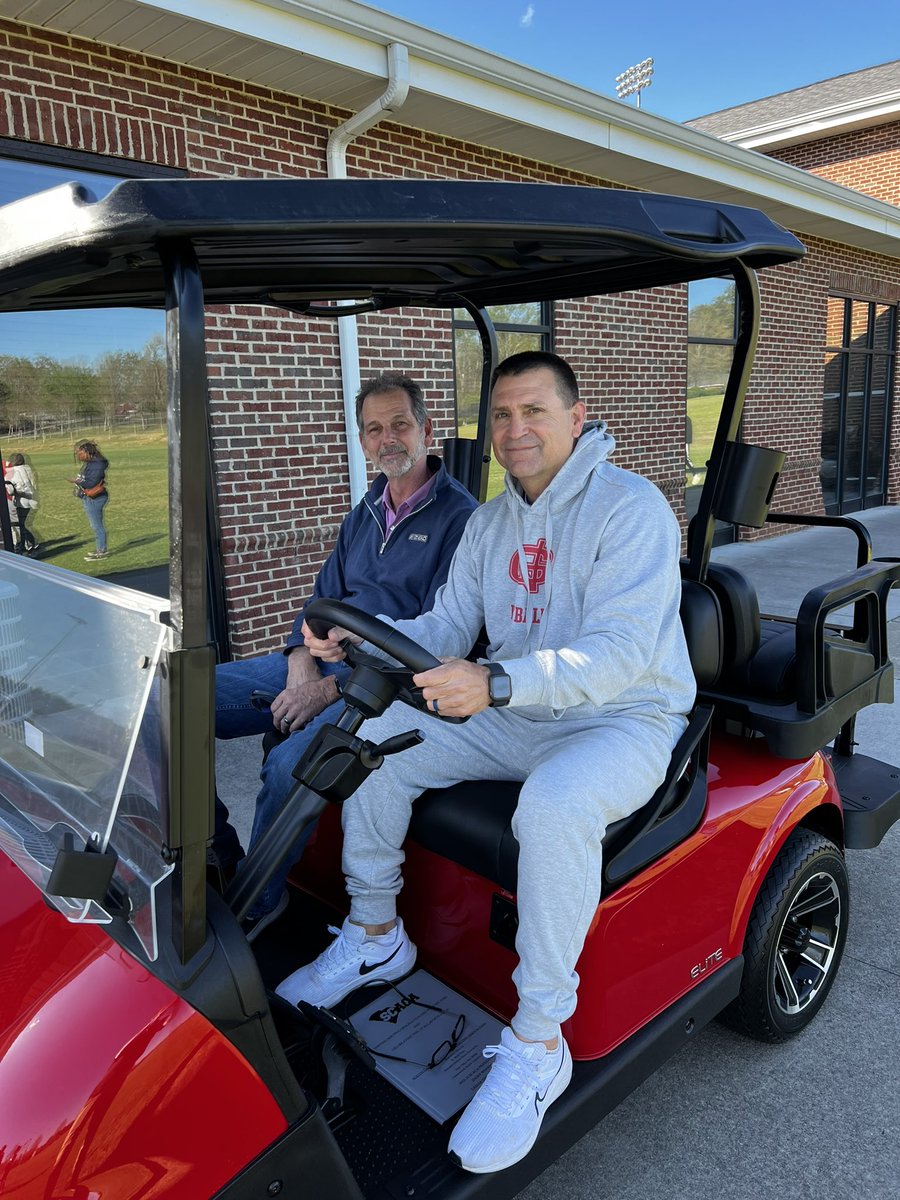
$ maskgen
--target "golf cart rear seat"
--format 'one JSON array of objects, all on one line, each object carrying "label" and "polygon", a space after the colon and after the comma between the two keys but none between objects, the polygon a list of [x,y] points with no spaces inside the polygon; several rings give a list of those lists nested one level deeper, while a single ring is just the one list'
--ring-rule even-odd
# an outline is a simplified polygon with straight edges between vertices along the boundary
[{"label": "golf cart rear seat", "polygon": [[[806,758],[829,743],[863,706],[892,697],[893,669],[887,654],[886,616],[888,592],[900,575],[897,561],[878,560],[865,564],[837,580],[812,589],[803,600],[796,619],[761,617],[756,593],[750,581],[731,566],[711,561],[704,579],[719,600],[723,619],[725,667],[715,683],[700,683],[700,698],[714,705],[718,716],[739,724],[742,731],[764,735],[772,753],[785,758]],[[852,628],[825,625],[830,614],[853,605]]]},{"label": "golf cart rear seat", "polygon": [[[724,636],[724,669],[715,684],[699,682],[700,698],[715,707],[717,724],[738,733],[764,736],[772,754],[791,759],[807,759],[839,735],[844,754],[852,754],[852,723],[856,713],[869,704],[893,699],[893,669],[887,654],[887,599],[892,585],[900,579],[900,560],[872,559],[871,537],[861,522],[842,516],[770,512],[770,505],[785,460],[782,452],[734,440],[742,401],[739,388],[733,395],[729,439],[715,445],[696,512],[688,527],[687,556],[682,562],[682,576],[707,583],[721,602]],[[710,559],[717,522],[759,529],[771,523],[850,530],[857,540],[856,570],[807,592],[795,618],[762,617],[753,585],[733,567]],[[838,610],[854,608],[851,628],[825,624]]]},{"label": "golf cart rear seat", "polygon": [[[691,715],[687,728],[675,746],[664,781],[644,807],[632,815],[609,826],[603,841],[603,894],[613,890],[691,834],[699,825],[706,807],[708,746],[713,707],[700,703]],[[521,787],[517,782],[477,781],[425,792],[414,804],[410,835],[418,844],[486,878],[512,894],[517,890],[518,844],[510,827]],[[691,580],[683,580],[681,614],[694,670],[700,686],[715,686],[723,666],[723,628],[719,600],[710,588]]]}]

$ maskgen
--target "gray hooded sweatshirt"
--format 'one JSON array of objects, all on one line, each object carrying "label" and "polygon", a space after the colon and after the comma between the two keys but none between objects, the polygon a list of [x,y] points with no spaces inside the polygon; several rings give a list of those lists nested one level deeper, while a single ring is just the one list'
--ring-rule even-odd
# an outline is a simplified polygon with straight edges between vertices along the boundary
[{"label": "gray hooded sweatshirt", "polygon": [[569,459],[534,503],[529,503],[518,483],[507,474],[504,493],[477,509],[470,517],[433,610],[413,620],[389,622],[436,655],[464,657],[485,625],[489,642],[488,659],[502,662],[512,681],[511,707],[531,720],[582,719],[624,711],[671,716],[689,713],[695,698],[695,683],[679,615],[681,587],[679,567],[680,531],[673,512],[658,489],[643,477],[613,466],[606,460],[616,444],[603,425],[582,433]]}]

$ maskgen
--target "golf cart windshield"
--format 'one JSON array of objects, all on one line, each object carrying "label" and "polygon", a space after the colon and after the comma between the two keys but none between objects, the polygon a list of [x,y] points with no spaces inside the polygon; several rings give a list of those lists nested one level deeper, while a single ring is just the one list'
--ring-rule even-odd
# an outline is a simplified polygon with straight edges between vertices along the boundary
[{"label": "golf cart windshield", "polygon": [[[159,766],[159,704],[147,705],[167,630],[160,618],[160,600],[5,554],[0,557],[0,846],[71,921],[110,922],[112,915],[107,895],[127,914],[151,959],[158,953],[152,899],[157,884],[172,870],[159,855],[165,832]],[[113,871],[103,907],[97,900],[64,894],[66,862],[83,862]]]}]

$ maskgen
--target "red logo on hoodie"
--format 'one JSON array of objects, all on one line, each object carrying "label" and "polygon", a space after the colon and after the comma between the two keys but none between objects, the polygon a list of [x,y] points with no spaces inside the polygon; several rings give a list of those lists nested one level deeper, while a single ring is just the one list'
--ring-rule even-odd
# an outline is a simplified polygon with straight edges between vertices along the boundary
[{"label": "red logo on hoodie", "polygon": [[[546,539],[542,538],[535,544],[524,544],[523,548],[527,562],[528,582],[528,590],[530,594],[536,594],[545,583],[548,563],[553,560],[553,552],[547,547]],[[509,562],[509,575],[514,582],[520,585],[524,585],[520,561],[519,551],[515,550]]]}]

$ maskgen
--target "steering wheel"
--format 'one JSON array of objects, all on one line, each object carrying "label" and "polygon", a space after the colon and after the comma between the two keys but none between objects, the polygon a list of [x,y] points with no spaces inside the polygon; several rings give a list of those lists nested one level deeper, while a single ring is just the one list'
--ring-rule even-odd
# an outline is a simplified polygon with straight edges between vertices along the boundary
[{"label": "steering wheel", "polygon": [[412,683],[412,676],[441,665],[440,660],[413,640],[377,618],[344,602],[321,597],[311,602],[304,613],[306,622],[317,637],[324,638],[331,627],[338,626],[358,635],[401,663],[406,670],[401,672],[394,666],[361,650],[347,640],[342,645],[350,665],[363,665],[402,681],[399,698],[432,717],[454,723],[464,722],[468,717],[445,717],[429,708],[420,690]]}]

